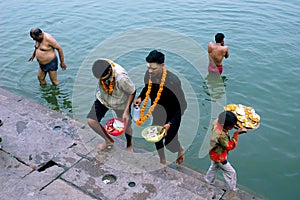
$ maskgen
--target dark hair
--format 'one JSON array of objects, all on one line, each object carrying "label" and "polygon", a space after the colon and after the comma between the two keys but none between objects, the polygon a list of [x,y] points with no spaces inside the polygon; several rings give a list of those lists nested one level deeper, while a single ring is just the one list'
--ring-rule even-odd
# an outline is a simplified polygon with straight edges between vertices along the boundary
[{"label": "dark hair", "polygon": [[218,123],[222,125],[225,129],[233,126],[236,125],[237,121],[237,116],[236,118],[235,114],[230,111],[223,111],[223,112],[219,114],[218,119]]},{"label": "dark hair", "polygon": [[164,63],[164,54],[156,50],[153,50],[153,52],[152,50],[146,58],[146,61],[149,63],[155,63],[160,64]]},{"label": "dark hair", "polygon": [[226,36],[222,33],[218,33],[215,35],[215,39],[216,43],[221,43],[222,41],[225,37]]},{"label": "dark hair", "polygon": [[99,60],[95,61],[92,67],[92,71],[94,76],[97,78],[99,78],[106,75],[107,73],[108,75],[109,70],[111,67],[111,65],[105,60]]},{"label": "dark hair", "polygon": [[38,35],[42,33],[42,30],[38,28],[32,28],[30,31],[30,35],[32,38],[33,35],[37,37],[38,36],[40,36]]}]

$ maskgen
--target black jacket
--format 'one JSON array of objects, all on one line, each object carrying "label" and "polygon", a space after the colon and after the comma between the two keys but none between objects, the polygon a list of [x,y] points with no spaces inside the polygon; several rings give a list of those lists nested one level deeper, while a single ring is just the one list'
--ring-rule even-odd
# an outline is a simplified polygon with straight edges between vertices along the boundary
[{"label": "black jacket", "polygon": [[[186,109],[187,107],[187,103],[181,86],[181,82],[177,76],[171,72],[167,70],[166,82],[165,80],[164,88],[161,95],[160,99],[157,104],[152,114],[153,116],[153,124],[158,125],[163,125],[166,123],[170,122],[175,125],[179,127],[181,121],[181,117]],[[155,100],[157,93],[159,89],[159,83],[152,83],[152,88],[150,94],[151,106]],[[148,88],[149,74],[147,70],[144,78],[145,86],[141,92],[139,96],[143,101],[144,99]]]}]

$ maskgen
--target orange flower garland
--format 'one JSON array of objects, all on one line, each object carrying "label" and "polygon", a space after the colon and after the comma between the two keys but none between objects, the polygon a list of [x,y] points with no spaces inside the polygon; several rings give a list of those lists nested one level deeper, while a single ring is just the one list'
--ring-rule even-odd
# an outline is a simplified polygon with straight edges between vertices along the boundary
[{"label": "orange flower garland", "polygon": [[[106,85],[104,80],[101,80],[101,84],[105,92],[109,94],[110,95],[111,95],[114,89],[115,77],[114,73],[113,71],[113,76],[111,81],[110,82],[109,86],[107,88],[107,85]],[[115,65],[112,61],[108,60],[106,60],[113,68]]]},{"label": "orange flower garland", "polygon": [[114,82],[115,78],[113,76],[112,81],[111,80],[108,88],[107,86],[103,80],[101,80],[101,82],[102,86],[106,93],[111,94],[112,94],[112,93],[114,89]]},{"label": "orange flower garland", "polygon": [[145,100],[141,109],[140,110],[140,120],[139,118],[136,122],[136,125],[140,126],[141,125],[150,117],[156,106],[161,96],[162,90],[163,92],[163,87],[166,79],[167,73],[167,71],[165,67],[163,67],[163,73],[160,85],[159,84],[159,89],[156,96],[155,100],[151,107],[149,109],[147,114],[145,115],[144,115],[146,107],[148,103],[149,98],[152,87],[152,82],[149,78],[148,87],[146,94]]}]

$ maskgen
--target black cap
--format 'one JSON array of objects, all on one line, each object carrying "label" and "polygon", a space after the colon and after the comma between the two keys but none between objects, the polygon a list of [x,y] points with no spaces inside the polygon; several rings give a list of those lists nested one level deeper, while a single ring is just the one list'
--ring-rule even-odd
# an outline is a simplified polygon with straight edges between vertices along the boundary
[{"label": "black cap", "polygon": [[229,111],[223,111],[223,112],[219,114],[218,119],[218,123],[222,125],[224,126],[222,127],[228,127],[235,126],[237,123],[237,118],[235,114],[233,112]]},{"label": "black cap", "polygon": [[95,61],[92,68],[93,75],[97,78],[99,78],[106,74],[107,74],[109,67],[111,67],[110,63],[107,61],[103,59],[98,59],[100,60]]}]

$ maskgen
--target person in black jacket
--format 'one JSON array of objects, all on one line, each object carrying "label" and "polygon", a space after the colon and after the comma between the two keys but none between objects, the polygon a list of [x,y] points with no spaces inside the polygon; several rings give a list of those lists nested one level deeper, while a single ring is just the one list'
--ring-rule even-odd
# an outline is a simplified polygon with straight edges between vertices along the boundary
[{"label": "person in black jacket", "polygon": [[[134,102],[135,105],[140,105],[143,100],[148,101],[147,98],[151,98],[151,107],[148,112],[137,121],[137,125],[143,124],[152,113],[153,119],[152,124],[162,126],[165,130],[165,137],[160,141],[155,143],[161,163],[166,165],[166,160],[164,150],[164,146],[173,153],[177,152],[178,156],[176,162],[177,164],[181,164],[184,160],[184,147],[180,143],[178,139],[178,132],[180,125],[182,116],[187,107],[187,103],[181,86],[181,82],[176,75],[166,69],[164,62],[164,54],[156,50],[152,50],[146,58],[148,69],[144,78],[145,85],[137,99]],[[143,107],[141,109],[142,112]]]}]

